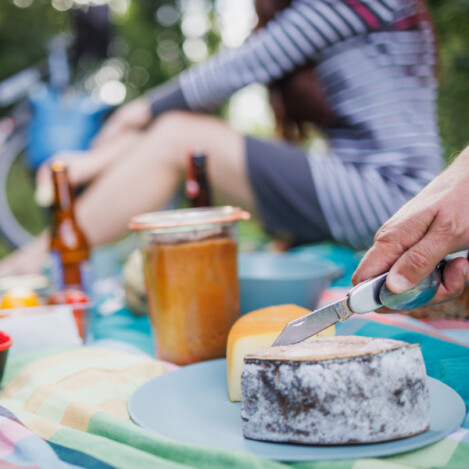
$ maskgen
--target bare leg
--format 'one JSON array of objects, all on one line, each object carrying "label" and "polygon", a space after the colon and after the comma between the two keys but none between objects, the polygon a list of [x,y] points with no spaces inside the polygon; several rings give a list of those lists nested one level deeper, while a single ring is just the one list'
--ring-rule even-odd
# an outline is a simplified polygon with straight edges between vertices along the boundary
[{"label": "bare leg", "polygon": [[93,245],[109,242],[126,231],[129,219],[135,214],[160,208],[172,197],[184,173],[188,154],[192,149],[200,149],[207,153],[209,160],[209,172],[215,189],[224,192],[231,202],[252,210],[254,206],[254,198],[249,184],[247,171],[243,137],[221,121],[212,117],[182,112],[171,112],[162,116],[148,129],[132,152],[98,178],[80,199],[77,208],[77,215],[90,240]]},{"label": "bare leg", "polygon": [[48,232],[43,232],[32,241],[20,249],[16,250],[0,261],[0,277],[11,275],[30,274],[35,274],[40,273],[48,251]]},{"label": "bare leg", "polygon": [[[93,246],[109,242],[126,232],[129,219],[136,214],[157,209],[163,206],[172,196],[184,174],[188,155],[191,150],[200,149],[208,154],[208,167],[213,187],[218,191],[226,195],[230,203],[237,204],[251,211],[254,211],[254,196],[248,180],[244,142],[244,137],[219,120],[212,117],[184,112],[171,112],[162,116],[147,130],[140,137],[132,149],[125,145],[124,154],[117,158],[113,158],[113,163],[102,173],[94,178],[92,183],[77,203],[77,217]],[[43,235],[26,248],[23,255],[15,253],[0,263],[0,274],[21,273],[34,270],[32,263],[28,269],[28,260],[37,253],[37,257],[42,259],[47,249],[47,235]],[[16,267],[9,261],[12,256],[16,259]],[[35,269],[41,264],[34,262]]]},{"label": "bare leg", "polygon": [[[134,149],[142,134],[132,130],[121,135],[116,139],[105,145],[85,151],[61,152],[54,156],[53,160],[60,160],[67,163],[70,183],[74,186],[87,183],[91,181],[113,164],[116,164],[119,159],[126,156],[133,149]],[[51,184],[49,167],[50,163],[48,162],[42,165],[37,173],[36,180],[37,185],[47,184]]]},{"label": "bare leg", "polygon": [[[72,185],[76,185],[92,181],[100,174],[106,171],[109,166],[118,162],[121,158],[125,158],[135,146],[141,134],[135,131],[128,131],[112,141],[108,144],[92,150],[83,152],[64,152],[56,155],[53,159],[61,159],[67,163],[69,170],[69,178]],[[39,273],[42,267],[48,251],[49,238],[47,230],[31,242],[7,256],[0,261],[0,276]],[[49,204],[53,196],[50,177],[49,164],[44,164],[40,169],[37,175],[38,192],[36,194],[36,199]],[[41,192],[40,186],[44,190]]]}]

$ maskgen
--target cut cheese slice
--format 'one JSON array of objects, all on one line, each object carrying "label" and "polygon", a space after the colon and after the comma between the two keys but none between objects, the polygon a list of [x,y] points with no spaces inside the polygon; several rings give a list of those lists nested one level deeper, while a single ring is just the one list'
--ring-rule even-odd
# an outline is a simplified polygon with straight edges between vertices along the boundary
[{"label": "cut cheese slice", "polygon": [[[270,347],[287,323],[309,313],[309,310],[296,305],[284,305],[272,306],[254,311],[243,316],[235,322],[229,333],[227,341],[227,367],[228,389],[229,397],[231,401],[242,401],[241,384],[241,375],[243,367],[243,361],[245,356],[263,348]],[[331,337],[335,335],[335,328],[332,326],[315,336]]]}]

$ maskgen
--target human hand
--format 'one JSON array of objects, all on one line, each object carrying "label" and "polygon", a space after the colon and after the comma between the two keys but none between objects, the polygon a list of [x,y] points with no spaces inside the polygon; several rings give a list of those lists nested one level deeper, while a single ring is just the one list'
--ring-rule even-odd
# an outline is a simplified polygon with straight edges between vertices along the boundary
[{"label": "human hand", "polygon": [[[391,219],[386,222],[376,235],[374,244],[366,254],[354,274],[352,280],[355,284],[389,270],[386,283],[389,289],[397,294],[406,291],[422,281],[447,254],[469,248],[469,146],[454,162],[453,164],[396,213]],[[432,303],[439,303],[461,295],[466,281],[469,281],[468,269],[469,265],[467,259],[458,258],[449,262],[444,269],[442,282]]]},{"label": "human hand", "polygon": [[[71,151],[67,152],[61,152],[54,156],[52,160],[59,160],[65,163],[67,166],[68,179],[72,187],[77,186],[88,182],[95,177],[100,170],[99,160],[90,156],[88,152]],[[50,167],[51,161],[47,161],[41,165],[36,174],[36,183],[35,200],[38,205],[43,207],[47,207],[51,205],[54,197]]]},{"label": "human hand", "polygon": [[51,161],[55,161],[59,160],[65,163],[67,167],[68,178],[72,187],[88,184],[105,172],[106,168],[111,165],[117,160],[129,154],[129,150],[135,147],[141,137],[140,132],[132,131],[128,131],[121,134],[110,142],[93,149],[85,151],[73,151],[61,152],[57,154],[51,159],[42,164],[36,174],[36,187],[35,198],[37,205],[45,207],[51,205],[53,200],[53,188],[50,167]]},{"label": "human hand", "polygon": [[120,136],[123,132],[131,130],[141,130],[152,120],[150,101],[144,98],[139,98],[126,104],[113,113],[111,117],[106,122],[94,139],[92,145],[93,148],[97,148],[108,143],[112,142],[115,138]]}]

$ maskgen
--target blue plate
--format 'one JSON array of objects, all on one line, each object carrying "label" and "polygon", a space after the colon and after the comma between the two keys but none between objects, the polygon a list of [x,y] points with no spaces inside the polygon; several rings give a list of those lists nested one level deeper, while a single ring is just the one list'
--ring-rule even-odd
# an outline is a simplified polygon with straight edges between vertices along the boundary
[{"label": "blue plate", "polygon": [[282,461],[309,461],[346,459],[387,456],[417,449],[438,441],[459,427],[464,419],[466,410],[463,400],[452,388],[437,380],[428,377],[430,394],[431,416],[430,430],[420,435],[382,443],[327,446],[309,446],[271,443],[248,440],[243,437],[240,413],[241,403],[231,403],[227,396],[226,371],[226,360],[220,359],[191,365],[163,375],[148,382],[134,392],[128,403],[129,413],[133,421],[144,428],[160,435],[180,442],[227,450],[244,450],[265,458]]}]

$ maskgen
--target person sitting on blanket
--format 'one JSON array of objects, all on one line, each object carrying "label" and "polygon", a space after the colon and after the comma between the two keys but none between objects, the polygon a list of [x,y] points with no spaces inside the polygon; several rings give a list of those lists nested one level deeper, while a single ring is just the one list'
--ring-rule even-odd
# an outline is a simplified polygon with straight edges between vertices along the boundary
[{"label": "person sitting on blanket", "polygon": [[[374,244],[366,254],[355,272],[352,280],[355,284],[389,270],[386,283],[392,292],[401,293],[408,290],[418,284],[432,271],[442,258],[451,253],[469,249],[469,147],[467,147],[449,167],[395,214],[390,220],[386,222],[376,234]],[[432,303],[439,303],[461,296],[466,283],[469,283],[468,260],[462,257],[449,261],[443,272],[443,280]]]},{"label": "person sitting on blanket", "polygon": [[[77,203],[77,216],[93,246],[108,242],[125,233],[129,218],[138,213],[161,208],[173,195],[183,176],[189,148],[201,148],[210,156],[210,176],[216,190],[223,193],[228,201],[258,214],[268,231],[292,244],[333,240],[361,250],[370,246],[375,232],[390,216],[440,172],[442,157],[436,114],[435,44],[433,30],[423,0],[258,0],[256,5],[263,21],[241,47],[221,51],[205,62],[185,70],[176,79],[125,105],[112,116],[96,138],[93,148],[78,158],[58,155],[69,163],[72,184],[89,184]],[[271,141],[241,135],[219,119],[203,114],[213,109],[238,90],[254,82],[266,83],[270,87],[272,107],[285,138]],[[47,248],[47,236],[43,236],[0,264],[0,274],[37,270]],[[302,137],[306,122],[313,122],[321,127],[330,144],[327,157],[287,142],[286,138]],[[46,177],[43,169],[39,179]]]}]

